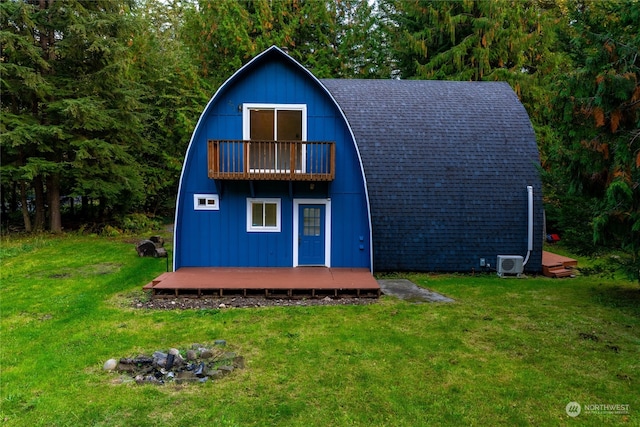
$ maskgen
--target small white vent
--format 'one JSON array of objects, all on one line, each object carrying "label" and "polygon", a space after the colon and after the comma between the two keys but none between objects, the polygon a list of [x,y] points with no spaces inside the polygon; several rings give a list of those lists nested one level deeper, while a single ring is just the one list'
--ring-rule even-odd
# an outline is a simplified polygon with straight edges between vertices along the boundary
[{"label": "small white vent", "polygon": [[523,272],[523,257],[516,255],[497,255],[497,272],[498,276],[502,277],[508,274],[520,276]]}]

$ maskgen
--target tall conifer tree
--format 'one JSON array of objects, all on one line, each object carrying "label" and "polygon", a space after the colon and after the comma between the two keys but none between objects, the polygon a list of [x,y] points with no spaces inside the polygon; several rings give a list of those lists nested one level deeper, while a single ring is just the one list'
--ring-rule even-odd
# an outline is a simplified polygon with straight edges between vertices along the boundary
[{"label": "tall conifer tree", "polygon": [[[590,2],[574,1],[568,3],[568,11],[563,28],[564,40],[571,57],[573,66],[571,71],[558,80],[557,117],[555,125],[562,137],[554,149],[555,178],[565,185],[569,197],[580,197],[589,201],[588,222],[592,227],[593,245],[604,245],[621,248],[630,255],[629,270],[640,282],[640,31],[640,3],[636,1],[612,1]],[[566,199],[565,208],[570,208]]]},{"label": "tall conifer tree", "polygon": [[130,153],[142,145],[139,96],[140,92],[136,84],[130,80],[130,58],[126,37],[131,34],[130,2],[109,0],[69,1],[40,0],[36,2],[14,1],[2,3],[2,18],[3,66],[2,104],[3,148],[6,157],[2,164],[12,164],[11,177],[22,182],[29,180],[35,192],[37,226],[39,209],[46,202],[49,208],[49,229],[54,232],[62,230],[60,195],[81,196],[100,201],[102,209],[122,208],[141,199],[143,189],[138,167]]}]

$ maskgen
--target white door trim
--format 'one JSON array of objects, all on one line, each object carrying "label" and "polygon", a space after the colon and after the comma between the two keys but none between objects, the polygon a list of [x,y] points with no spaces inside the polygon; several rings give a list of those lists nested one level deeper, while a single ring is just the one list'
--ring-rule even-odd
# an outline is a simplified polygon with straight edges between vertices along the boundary
[{"label": "white door trim", "polygon": [[299,206],[306,204],[325,205],[325,267],[331,267],[331,199],[294,199],[293,202],[293,252],[293,267],[299,266],[298,255],[299,209]]}]

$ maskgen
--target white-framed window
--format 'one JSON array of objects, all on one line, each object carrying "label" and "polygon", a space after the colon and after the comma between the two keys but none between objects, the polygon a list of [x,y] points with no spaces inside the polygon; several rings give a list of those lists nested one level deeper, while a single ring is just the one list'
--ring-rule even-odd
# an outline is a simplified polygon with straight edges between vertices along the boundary
[{"label": "white-framed window", "polygon": [[293,169],[304,172],[305,166],[306,146],[300,142],[307,141],[307,109],[305,104],[260,104],[248,103],[243,105],[243,140],[261,141],[250,145],[248,152],[249,169],[258,172],[289,172]]},{"label": "white-framed window", "polygon": [[261,199],[247,198],[247,232],[281,232],[281,200],[278,198],[263,198]]},{"label": "white-framed window", "polygon": [[216,194],[194,194],[194,210],[219,210],[219,196]]}]

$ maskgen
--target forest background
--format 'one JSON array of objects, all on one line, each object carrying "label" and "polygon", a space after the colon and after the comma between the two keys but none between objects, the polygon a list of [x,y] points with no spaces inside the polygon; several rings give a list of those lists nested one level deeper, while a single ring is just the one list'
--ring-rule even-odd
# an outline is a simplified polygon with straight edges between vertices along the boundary
[{"label": "forest background", "polygon": [[105,233],[146,227],[153,218],[172,217],[183,156],[200,113],[217,88],[242,65],[272,44],[281,47],[319,78],[378,78],[507,81],[529,112],[539,145],[548,231],[560,232],[564,242],[576,252],[587,255],[611,250],[630,274],[640,281],[640,0],[612,1],[541,0],[441,1],[395,0],[356,1],[286,0],[209,1],[199,0],[8,0],[0,3],[1,165],[0,169],[2,232],[82,229]]}]

